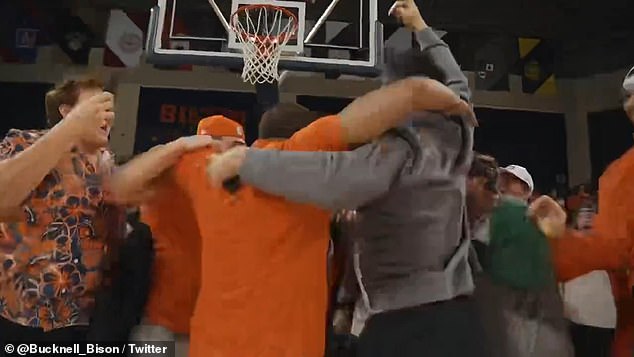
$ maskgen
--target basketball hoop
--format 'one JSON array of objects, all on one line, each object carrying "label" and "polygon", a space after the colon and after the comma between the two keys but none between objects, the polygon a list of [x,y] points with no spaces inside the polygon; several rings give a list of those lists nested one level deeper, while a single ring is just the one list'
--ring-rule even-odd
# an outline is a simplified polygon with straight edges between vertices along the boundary
[{"label": "basketball hoop", "polygon": [[283,47],[292,39],[296,37],[298,26],[298,17],[286,8],[269,4],[256,4],[239,7],[231,17],[231,26],[236,35],[237,39],[242,46],[244,58],[244,65],[242,75],[244,81],[253,84],[271,83],[279,79],[278,66]]}]

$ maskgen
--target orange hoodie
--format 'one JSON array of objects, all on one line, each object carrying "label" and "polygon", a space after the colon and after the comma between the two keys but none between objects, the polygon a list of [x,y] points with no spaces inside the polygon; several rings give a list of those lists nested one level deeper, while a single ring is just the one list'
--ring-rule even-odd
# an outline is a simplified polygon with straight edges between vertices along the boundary
[{"label": "orange hoodie", "polygon": [[[141,207],[141,219],[150,226],[154,237],[155,259],[153,269],[153,280],[146,307],[146,314],[150,323],[168,328],[172,333],[189,334],[190,321],[194,308],[200,284],[200,253],[201,239],[197,221],[186,193],[167,176],[158,183],[154,198]],[[198,125],[197,134],[221,137],[233,137],[239,142],[244,142],[244,130],[240,124],[224,116],[216,115],[201,119]]]},{"label": "orange hoodie", "polygon": [[154,199],[141,207],[141,220],[151,227],[154,238],[155,259],[153,268],[152,285],[146,307],[146,314],[150,324],[162,326],[175,333],[189,334],[190,321],[194,308],[200,284],[200,233],[191,205],[184,192],[178,186],[170,184],[170,180],[165,180],[159,185]]},{"label": "orange hoodie", "polygon": [[613,351],[615,357],[631,357],[634,350],[634,298],[632,291],[634,276],[628,268],[631,263],[631,250],[634,243],[634,185],[631,181],[634,177],[634,149],[630,149],[626,154],[611,164],[602,176],[599,183],[599,195],[598,213],[595,219],[593,231],[588,238],[571,229],[562,239],[551,240],[554,265],[559,279],[565,281],[595,270],[608,270],[610,277],[617,310],[617,326]]},{"label": "orange hoodie", "polygon": [[[191,324],[190,357],[323,357],[327,306],[327,258],[330,212],[312,206],[294,203],[261,192],[250,186],[244,186],[234,194],[209,186],[205,172],[208,150],[201,150],[184,156],[173,171],[173,182],[183,190],[192,205],[201,232],[201,285]],[[277,150],[308,151],[338,151],[346,149],[340,117],[333,116],[320,119],[285,141],[259,142],[255,146]]]}]

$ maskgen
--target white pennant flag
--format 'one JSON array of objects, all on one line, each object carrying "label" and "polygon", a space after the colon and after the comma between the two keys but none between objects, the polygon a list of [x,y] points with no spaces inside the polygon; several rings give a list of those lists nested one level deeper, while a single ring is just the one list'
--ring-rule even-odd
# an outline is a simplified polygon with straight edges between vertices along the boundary
[{"label": "white pennant flag", "polygon": [[122,63],[128,67],[134,67],[139,65],[140,59],[143,52],[143,32],[128,16],[123,10],[111,10],[106,37],[106,44],[113,53],[118,56]]}]

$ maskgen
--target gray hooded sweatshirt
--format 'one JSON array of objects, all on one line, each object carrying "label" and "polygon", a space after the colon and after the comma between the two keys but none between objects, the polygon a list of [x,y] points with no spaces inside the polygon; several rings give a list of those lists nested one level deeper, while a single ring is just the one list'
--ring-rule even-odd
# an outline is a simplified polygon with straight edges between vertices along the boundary
[{"label": "gray hooded sweatshirt", "polygon": [[[438,114],[420,113],[426,116],[413,127],[393,129],[376,141],[348,152],[290,152],[250,149],[239,174],[243,182],[275,195],[283,196],[292,201],[314,204],[335,211],[341,209],[356,209],[361,218],[354,234],[361,238],[355,263],[355,270],[364,302],[370,314],[451,299],[457,296],[472,293],[474,286],[468,259],[470,249],[465,217],[466,176],[472,157],[473,129],[463,118],[447,118]],[[422,73],[445,84],[467,101],[470,97],[467,81],[445,43],[434,34],[430,28],[416,34],[421,47],[402,51],[387,51],[390,61],[386,75],[392,80]]]}]

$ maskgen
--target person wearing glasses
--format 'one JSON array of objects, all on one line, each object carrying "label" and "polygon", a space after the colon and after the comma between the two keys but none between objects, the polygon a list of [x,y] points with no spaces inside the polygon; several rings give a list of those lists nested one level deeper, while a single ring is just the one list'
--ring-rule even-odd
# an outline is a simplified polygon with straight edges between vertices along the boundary
[{"label": "person wearing glasses", "polygon": [[[472,165],[467,188],[468,215],[471,225],[472,240],[481,268],[476,274],[476,290],[475,295],[489,344],[498,347],[492,351],[492,356],[572,356],[572,346],[568,335],[550,258],[547,229],[542,229],[534,214],[537,206],[556,202],[546,195],[538,198],[535,205],[528,205],[528,199],[531,195],[534,185],[529,172],[523,167],[513,164],[500,169],[493,158],[477,154]],[[563,230],[565,226],[565,214],[556,220],[557,231]]]}]

